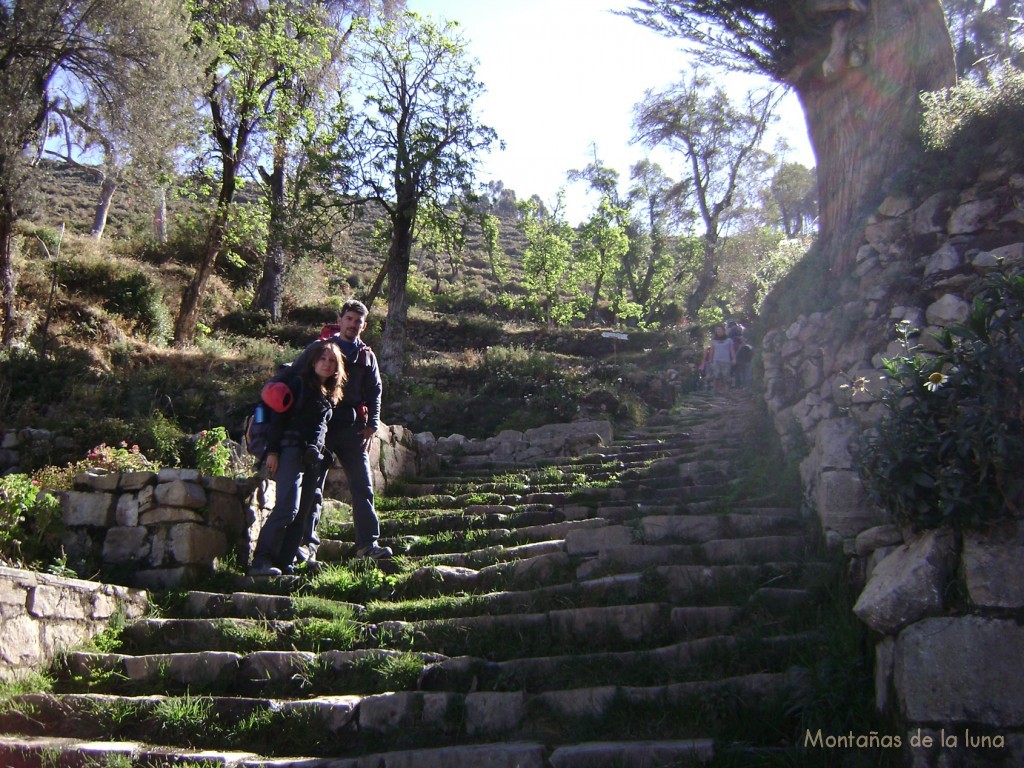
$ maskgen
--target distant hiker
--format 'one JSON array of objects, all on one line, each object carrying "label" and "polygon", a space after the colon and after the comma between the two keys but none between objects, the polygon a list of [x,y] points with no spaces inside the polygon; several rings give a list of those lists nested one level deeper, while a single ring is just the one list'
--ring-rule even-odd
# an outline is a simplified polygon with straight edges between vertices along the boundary
[{"label": "distant hiker", "polygon": [[697,367],[697,372],[700,380],[699,385],[700,391],[710,391],[712,388],[712,349],[710,346],[704,349],[702,360]]},{"label": "distant hiker", "polygon": [[753,350],[748,338],[744,335],[739,335],[733,339],[735,364],[734,369],[733,384],[738,388],[749,388],[751,385],[751,369],[753,354]]},{"label": "distant hiker", "polygon": [[307,530],[316,488],[320,478],[320,468],[325,458],[325,443],[329,423],[342,396],[345,374],[342,348],[334,341],[318,341],[302,364],[291,368],[287,379],[270,386],[270,392],[264,395],[272,409],[271,424],[264,464],[276,483],[276,500],[274,508],[261,529],[249,571],[249,576],[278,576],[292,571],[297,552]]},{"label": "distant hiker", "polygon": [[[326,440],[326,447],[340,463],[346,475],[351,496],[356,556],[378,560],[390,559],[393,554],[389,547],[379,545],[380,525],[374,506],[374,494],[368,453],[371,442],[379,427],[382,382],[376,356],[360,337],[367,324],[368,309],[362,302],[352,299],[345,302],[339,313],[337,324],[326,327],[321,336],[339,345],[343,352],[347,379],[342,398],[330,422]],[[312,565],[316,563],[315,554],[319,541],[316,530],[322,510],[323,488],[331,462],[323,462],[314,494],[313,509],[302,545],[300,556]],[[299,365],[309,352],[308,346],[295,364]]]},{"label": "distant hiker", "polygon": [[711,381],[717,393],[729,388],[732,376],[732,367],[735,362],[735,353],[732,341],[728,338],[725,326],[717,323],[714,327],[711,342]]}]

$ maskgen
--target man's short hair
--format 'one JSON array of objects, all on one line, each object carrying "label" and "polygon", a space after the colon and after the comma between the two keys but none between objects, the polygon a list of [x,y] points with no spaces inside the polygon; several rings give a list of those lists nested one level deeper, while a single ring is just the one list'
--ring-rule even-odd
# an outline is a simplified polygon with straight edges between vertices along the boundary
[{"label": "man's short hair", "polygon": [[338,314],[341,316],[348,312],[354,312],[364,317],[368,315],[369,311],[367,306],[360,301],[353,299],[348,299],[342,306]]}]

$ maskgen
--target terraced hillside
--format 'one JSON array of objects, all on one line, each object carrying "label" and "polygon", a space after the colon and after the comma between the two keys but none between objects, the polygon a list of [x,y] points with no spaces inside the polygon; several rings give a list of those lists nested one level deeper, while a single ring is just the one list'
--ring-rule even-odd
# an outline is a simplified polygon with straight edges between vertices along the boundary
[{"label": "terraced hillside", "polygon": [[800,764],[801,707],[815,698],[813,660],[821,656],[831,568],[813,557],[814,546],[798,507],[749,478],[756,414],[750,399],[697,397],[594,454],[531,467],[469,468],[408,483],[401,498],[381,499],[383,539],[404,554],[386,567],[346,560],[350,532],[344,524],[330,527],[320,556],[338,561],[317,574],[258,580],[239,578],[222,589],[157,596],[162,613],[111,632],[99,650],[67,653],[56,667],[53,690],[13,697],[0,718],[0,766],[237,766],[275,768],[629,768],[668,766]]}]

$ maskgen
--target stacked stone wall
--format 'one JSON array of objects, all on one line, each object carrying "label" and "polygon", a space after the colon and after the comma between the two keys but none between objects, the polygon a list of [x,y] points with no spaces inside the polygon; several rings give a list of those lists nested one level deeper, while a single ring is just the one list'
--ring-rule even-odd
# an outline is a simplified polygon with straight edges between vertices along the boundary
[{"label": "stacked stone wall", "polygon": [[873,501],[856,467],[861,435],[884,415],[877,395],[886,384],[882,360],[907,353],[895,326],[902,321],[921,332],[915,339],[927,352],[937,350],[934,334],[964,319],[986,275],[1024,267],[1024,165],[1019,147],[995,146],[989,154],[994,158],[965,189],[889,195],[868,221],[852,272],[831,287],[839,299],[767,332],[760,353],[766,400],[785,448],[798,458],[808,505],[818,517],[826,541],[849,557],[853,581],[861,592],[854,612],[876,633],[876,690],[878,707],[907,729],[903,737],[915,766],[1005,765],[1024,765],[1024,693],[1016,673],[1024,646],[1024,592],[1020,575],[1024,567],[1024,536],[1019,518],[981,533],[959,534],[949,529],[919,531],[893,525],[889,514]]},{"label": "stacked stone wall", "polygon": [[148,595],[143,591],[88,581],[64,578],[0,566],[0,679],[10,680],[27,673],[45,668],[61,652],[75,648],[104,630],[116,613],[130,620],[143,616],[148,609]]}]

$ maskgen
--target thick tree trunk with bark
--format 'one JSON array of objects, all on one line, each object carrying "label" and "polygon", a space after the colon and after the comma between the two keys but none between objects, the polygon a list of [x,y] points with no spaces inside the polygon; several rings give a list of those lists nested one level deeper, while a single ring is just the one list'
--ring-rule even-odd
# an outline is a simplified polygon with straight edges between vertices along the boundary
[{"label": "thick tree trunk with bark", "polygon": [[[717,282],[719,273],[719,241],[717,237],[705,236],[704,241],[704,249],[705,253],[703,261],[695,276],[695,281],[692,289],[685,302],[686,316],[695,320],[699,311],[704,305],[710,296]],[[713,228],[709,227],[713,232],[717,232],[718,226],[716,221]]]},{"label": "thick tree trunk with bark", "polygon": [[918,144],[919,93],[949,87],[955,83],[955,66],[952,46],[939,0],[891,0],[869,3],[864,11],[848,11],[835,17],[827,43],[827,55],[813,59],[821,66],[805,67],[790,77],[804,108],[810,139],[817,158],[820,213],[819,234],[831,255],[834,270],[844,270],[854,255],[842,242],[856,226],[864,208],[883,196],[883,182],[907,161]]},{"label": "thick tree trunk with bark", "polygon": [[13,266],[13,227],[16,217],[13,201],[3,200],[0,204],[0,302],[2,302],[2,316],[3,328],[0,334],[0,344],[5,349],[10,348],[14,340],[15,330],[15,302],[16,298],[15,283],[15,276]]},{"label": "thick tree trunk with bark", "polygon": [[416,213],[415,202],[408,202],[399,207],[393,217],[393,234],[388,256],[387,282],[388,286],[388,308],[381,346],[380,363],[382,372],[396,379],[401,379],[406,346],[408,305],[407,286],[411,257],[413,227]]},{"label": "thick tree trunk with bark", "polygon": [[167,215],[166,188],[160,187],[155,194],[155,202],[153,212],[153,233],[155,238],[158,243],[163,244],[167,243]]},{"label": "thick tree trunk with bark", "polygon": [[271,174],[264,174],[264,181],[268,184],[270,196],[270,212],[267,251],[262,276],[257,288],[253,308],[268,311],[273,322],[280,322],[283,314],[284,280],[286,267],[285,240],[285,179],[286,149],[283,141],[278,141],[275,147],[274,164]]},{"label": "thick tree trunk with bark", "polygon": [[180,346],[193,342],[198,321],[201,299],[223,245],[231,205],[234,198],[236,183],[235,167],[234,163],[224,162],[224,174],[217,206],[205,242],[201,261],[189,284],[183,293],[181,304],[174,328],[174,346]]},{"label": "thick tree trunk with bark", "polygon": [[91,236],[98,240],[101,239],[106,225],[113,195],[117,187],[117,183],[109,174],[105,174],[102,179],[100,194],[100,198],[96,206],[94,214],[94,219],[91,231]]}]

